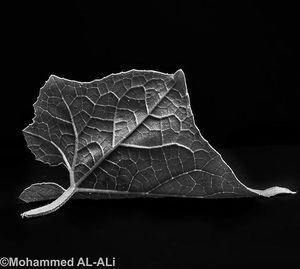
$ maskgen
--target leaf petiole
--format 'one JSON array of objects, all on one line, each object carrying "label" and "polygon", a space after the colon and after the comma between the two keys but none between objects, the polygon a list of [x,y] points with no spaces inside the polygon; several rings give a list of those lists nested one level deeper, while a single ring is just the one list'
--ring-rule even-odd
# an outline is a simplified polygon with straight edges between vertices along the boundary
[{"label": "leaf petiole", "polygon": [[27,218],[41,216],[49,214],[57,210],[58,209],[68,201],[76,191],[76,186],[70,186],[64,193],[51,203],[44,206],[27,211],[21,214],[22,219],[23,218],[25,217]]}]

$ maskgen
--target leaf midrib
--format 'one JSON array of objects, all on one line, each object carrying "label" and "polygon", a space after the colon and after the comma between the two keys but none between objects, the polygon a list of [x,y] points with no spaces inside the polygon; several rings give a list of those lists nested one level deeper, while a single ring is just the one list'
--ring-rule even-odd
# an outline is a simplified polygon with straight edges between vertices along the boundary
[{"label": "leaf midrib", "polygon": [[[91,169],[76,182],[75,180],[75,186],[77,189],[79,185],[96,169],[111,153],[113,153],[116,148],[135,131],[151,114],[153,111],[162,101],[173,87],[175,84],[175,80],[174,83],[169,89],[167,86],[164,80],[163,81],[165,86],[167,90],[166,92],[155,106],[150,110],[149,111],[147,116],[139,123],[136,126],[133,130],[129,132],[127,136],[126,136],[117,143],[111,150],[104,154],[102,158],[99,159]],[[170,78],[171,76],[174,80],[174,75],[170,75]],[[74,167],[72,167],[72,171],[74,172]],[[113,135],[114,137],[114,132]]]}]

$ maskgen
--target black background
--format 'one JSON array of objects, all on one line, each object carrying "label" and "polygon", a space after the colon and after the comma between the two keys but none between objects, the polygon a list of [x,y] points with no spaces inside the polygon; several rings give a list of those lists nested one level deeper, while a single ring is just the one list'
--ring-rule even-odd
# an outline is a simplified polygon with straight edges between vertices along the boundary
[{"label": "black background", "polygon": [[7,36],[8,49],[3,51],[3,57],[8,56],[9,62],[6,68],[12,77],[3,79],[10,84],[1,92],[9,95],[2,102],[5,140],[2,140],[2,154],[5,160],[2,164],[1,207],[1,231],[0,256],[39,258],[53,258],[88,257],[92,260],[102,256],[116,257],[117,268],[215,268],[225,265],[249,267],[281,265],[286,267],[300,262],[299,252],[300,224],[299,195],[283,196],[270,199],[237,199],[215,200],[179,199],[139,199],[96,201],[70,201],[55,213],[40,218],[21,220],[19,213],[42,204],[28,205],[19,203],[17,197],[24,188],[35,182],[55,180],[67,188],[69,175],[63,167],[52,168],[37,161],[27,148],[21,130],[31,123],[34,103],[41,87],[51,74],[80,81],[88,81],[114,73],[131,69],[151,69],[172,74],[181,67],[185,73],[196,123],[204,136],[223,156],[243,183],[253,188],[265,188],[275,185],[285,186],[295,190],[300,190],[299,145],[300,56],[299,43],[299,18],[297,9],[293,6],[250,2],[234,5],[211,2],[202,2],[198,5],[179,4],[163,5],[149,0],[138,4],[118,3],[91,5],[71,5],[65,6],[53,4],[17,5],[3,11],[7,18],[2,26]]}]

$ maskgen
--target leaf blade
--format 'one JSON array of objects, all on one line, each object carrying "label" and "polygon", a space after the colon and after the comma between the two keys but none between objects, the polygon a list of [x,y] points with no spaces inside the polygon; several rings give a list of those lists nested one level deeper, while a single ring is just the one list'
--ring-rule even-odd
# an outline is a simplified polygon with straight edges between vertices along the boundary
[{"label": "leaf blade", "polygon": [[[232,170],[213,147],[204,139],[195,123],[183,71],[179,70],[172,75],[153,71],[132,70],[125,73],[113,74],[102,79],[84,83],[63,79],[52,75],[41,89],[38,101],[34,104],[36,116],[33,123],[26,128],[25,137],[29,147],[38,158],[53,165],[64,162],[70,172],[70,186],[75,190],[69,194],[79,197],[78,193],[92,193],[93,197],[121,197],[159,197],[164,196],[210,198],[262,196],[271,196],[281,193],[294,193],[285,188],[275,187],[262,191],[251,189],[239,181]],[[38,142],[38,138],[48,141],[47,147]],[[49,161],[51,154],[57,158]],[[32,141],[34,134],[37,138]],[[44,155],[39,152],[42,148]],[[39,195],[37,190],[35,198]]]}]

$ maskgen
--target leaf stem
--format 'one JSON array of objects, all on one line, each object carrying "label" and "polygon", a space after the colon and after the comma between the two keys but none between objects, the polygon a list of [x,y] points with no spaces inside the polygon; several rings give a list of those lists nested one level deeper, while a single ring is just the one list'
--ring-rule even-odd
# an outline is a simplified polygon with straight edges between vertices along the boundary
[{"label": "leaf stem", "polygon": [[58,209],[68,201],[76,191],[76,187],[74,186],[70,186],[65,192],[54,201],[51,203],[44,206],[27,211],[21,214],[21,215],[22,218],[26,217],[27,218],[40,216],[52,213]]}]

